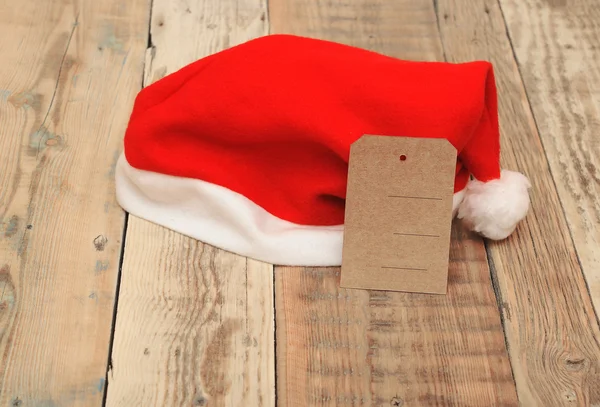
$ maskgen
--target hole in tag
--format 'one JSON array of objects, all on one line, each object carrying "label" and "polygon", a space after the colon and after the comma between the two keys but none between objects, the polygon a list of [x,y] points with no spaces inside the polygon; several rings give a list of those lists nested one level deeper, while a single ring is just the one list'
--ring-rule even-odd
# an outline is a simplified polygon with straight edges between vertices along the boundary
[{"label": "hole in tag", "polygon": [[400,160],[401,161],[406,161],[407,158],[406,155],[402,154],[402,156],[401,154],[399,158]]}]

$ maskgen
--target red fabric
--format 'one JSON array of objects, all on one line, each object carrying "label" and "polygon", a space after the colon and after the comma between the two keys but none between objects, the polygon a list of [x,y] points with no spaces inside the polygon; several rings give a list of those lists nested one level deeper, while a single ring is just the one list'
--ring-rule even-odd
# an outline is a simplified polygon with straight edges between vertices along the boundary
[{"label": "red fabric", "polygon": [[325,41],[286,35],[271,35],[254,40],[199,60],[143,89],[137,97],[125,138],[125,154],[130,165],[140,169],[183,177],[195,178],[220,185],[242,194],[277,217],[299,224],[330,225],[343,223],[348,159],[350,144],[364,134],[447,138],[459,151],[455,192],[463,189],[470,174],[482,181],[499,178],[499,138],[495,81],[491,64],[479,61],[461,64],[404,61],[353,47]]}]

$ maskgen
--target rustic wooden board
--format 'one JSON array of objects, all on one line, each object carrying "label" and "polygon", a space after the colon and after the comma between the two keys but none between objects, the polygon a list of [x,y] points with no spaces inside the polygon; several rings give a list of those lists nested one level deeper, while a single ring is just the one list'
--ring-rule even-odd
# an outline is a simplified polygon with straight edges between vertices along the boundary
[{"label": "rustic wooden board", "polygon": [[[489,255],[499,287],[499,300],[503,307],[503,315],[509,349],[520,401],[525,406],[600,405],[600,330],[559,198],[533,118],[517,65],[514,59],[501,10],[496,0],[439,0],[437,9],[445,51],[448,58],[453,61],[485,59],[494,63],[498,82],[500,118],[502,130],[502,162],[505,167],[522,171],[530,177],[532,184],[532,212],[508,241],[489,244]],[[532,100],[538,111],[555,111],[564,101],[562,86],[552,99],[540,98]],[[546,146],[554,135],[547,126],[540,126]],[[568,155],[557,157],[557,150],[553,147],[546,150],[551,161],[562,160]],[[577,164],[571,161],[572,169],[560,167],[563,172],[574,173]],[[569,128],[569,121],[561,123],[562,130]],[[539,17],[546,20],[549,14],[541,12]],[[556,63],[552,60],[538,63],[542,65]],[[530,50],[531,57],[535,59],[537,52]],[[587,147],[583,147],[578,152],[584,155]],[[538,47],[550,49],[545,42]],[[554,1],[549,3],[561,4],[566,2]],[[548,41],[539,36],[537,41]],[[525,69],[536,70],[535,65]],[[573,25],[586,23],[573,21]],[[565,183],[563,178],[556,183]],[[527,22],[527,29],[533,28]]]},{"label": "rustic wooden board", "polygon": [[276,268],[276,277],[278,406],[344,405],[389,406],[433,405],[460,406],[517,405],[515,389],[482,243],[456,227],[453,234],[448,296],[442,296],[339,289],[339,268]]},{"label": "rustic wooden board", "polygon": [[[128,224],[111,367],[108,377],[107,406],[275,406],[273,288],[273,267],[219,250],[130,215]],[[145,81],[147,85],[201,57],[266,33],[266,5],[263,1],[201,0],[174,3],[169,0],[155,0],[152,8],[151,31],[152,47],[147,52]]]},{"label": "rustic wooden board", "polygon": [[[479,238],[456,226],[453,230],[448,294],[444,296],[339,289],[339,268],[276,268],[277,397],[279,406],[353,405],[376,406],[414,406],[427,405],[466,406],[517,406],[516,392],[483,243]],[[271,32],[307,35],[365,47],[399,57],[423,60],[442,60],[443,56],[432,2],[373,0],[324,1],[320,0],[270,0]]]},{"label": "rustic wooden board", "polygon": [[272,267],[225,252],[130,216],[123,268],[111,369],[108,380],[107,406],[180,406],[237,406],[241,405],[274,406],[274,370],[272,286]]},{"label": "rustic wooden board", "polygon": [[148,5],[145,0],[51,1],[24,0],[20,1],[0,0],[0,49],[3,55],[0,68],[0,406],[101,406],[103,396],[124,218],[114,199],[113,171],[120,148],[120,137],[128,119],[125,107],[130,105],[141,85],[142,67],[146,42]]},{"label": "rustic wooden board", "polygon": [[600,311],[600,84],[600,16],[598,0],[541,1],[531,0],[527,1],[501,0],[501,4],[525,86],[558,192],[596,310]]}]

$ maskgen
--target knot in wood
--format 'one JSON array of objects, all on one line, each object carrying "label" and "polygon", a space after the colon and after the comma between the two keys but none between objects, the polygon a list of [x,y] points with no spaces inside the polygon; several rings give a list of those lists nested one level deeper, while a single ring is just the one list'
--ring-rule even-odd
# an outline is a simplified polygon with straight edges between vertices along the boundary
[{"label": "knot in wood", "polygon": [[391,399],[391,406],[396,407],[401,407],[404,405],[404,401],[400,398],[399,397],[395,397]]}]

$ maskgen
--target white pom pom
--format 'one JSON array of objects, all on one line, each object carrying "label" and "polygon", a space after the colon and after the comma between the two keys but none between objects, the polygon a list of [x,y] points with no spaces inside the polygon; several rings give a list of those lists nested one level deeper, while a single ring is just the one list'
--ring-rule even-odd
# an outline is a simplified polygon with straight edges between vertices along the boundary
[{"label": "white pom pom", "polygon": [[453,197],[453,201],[452,218],[453,218],[457,215],[459,207],[462,202],[463,201],[466,190],[466,188],[462,190],[455,193],[454,193]]},{"label": "white pom pom", "polygon": [[520,173],[506,170],[502,170],[500,179],[487,182],[483,182],[476,180],[470,180],[467,186],[465,195],[458,210],[458,218],[463,220],[470,229],[490,239],[499,240],[506,238],[514,231],[517,225],[526,215],[529,209],[530,201],[528,191],[531,185],[527,177]]}]

